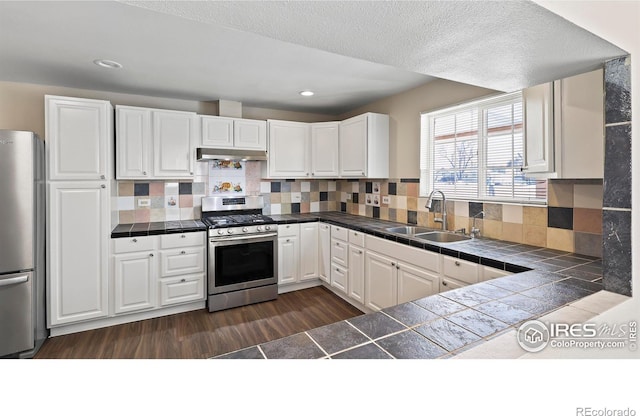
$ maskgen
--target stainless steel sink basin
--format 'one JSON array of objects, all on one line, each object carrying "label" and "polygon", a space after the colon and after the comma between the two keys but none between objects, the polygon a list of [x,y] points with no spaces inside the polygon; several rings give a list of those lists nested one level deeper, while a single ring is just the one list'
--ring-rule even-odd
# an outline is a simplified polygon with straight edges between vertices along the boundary
[{"label": "stainless steel sink basin", "polygon": [[423,233],[431,232],[434,230],[427,228],[423,227],[411,226],[402,226],[398,227],[392,227],[384,229],[389,232],[403,234],[412,236]]},{"label": "stainless steel sink basin", "polygon": [[415,238],[441,243],[452,243],[456,242],[467,241],[471,239],[471,237],[465,235],[439,231],[433,231],[414,235]]}]

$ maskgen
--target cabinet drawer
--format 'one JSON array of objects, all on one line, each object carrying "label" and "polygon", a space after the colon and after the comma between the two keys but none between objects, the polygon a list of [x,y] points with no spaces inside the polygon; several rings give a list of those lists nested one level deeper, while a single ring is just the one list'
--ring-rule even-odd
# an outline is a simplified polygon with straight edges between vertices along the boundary
[{"label": "cabinet drawer", "polygon": [[433,272],[439,273],[441,269],[440,266],[440,254],[426,250],[387,240],[369,235],[365,236],[365,245],[367,249],[392,257],[396,259]]},{"label": "cabinet drawer", "polygon": [[160,302],[161,306],[165,306],[192,301],[204,300],[204,274],[192,275],[169,279],[165,279],[160,282]]},{"label": "cabinet drawer", "polygon": [[345,269],[335,264],[332,264],[331,269],[331,286],[339,290],[344,293],[347,293],[348,271]]},{"label": "cabinet drawer", "polygon": [[299,236],[299,224],[285,224],[281,225],[278,225],[278,237],[292,237]]},{"label": "cabinet drawer", "polygon": [[348,240],[348,231],[350,231],[346,228],[332,225],[331,228],[331,237],[337,239],[347,242]]},{"label": "cabinet drawer", "polygon": [[155,250],[157,246],[157,236],[143,236],[141,237],[134,237],[120,238],[112,239],[113,245],[113,254],[128,253],[142,251],[146,251]]},{"label": "cabinet drawer", "polygon": [[481,272],[479,278],[480,281],[484,281],[489,280],[500,277],[508,276],[513,273],[502,270],[486,266],[481,266]]},{"label": "cabinet drawer", "polygon": [[192,232],[188,233],[166,234],[160,236],[160,248],[165,249],[181,247],[198,246],[204,246],[205,242],[205,232]]},{"label": "cabinet drawer", "polygon": [[473,284],[478,282],[478,264],[443,255],[443,268],[444,276],[458,280],[465,283]]},{"label": "cabinet drawer", "polygon": [[350,244],[356,245],[362,247],[364,247],[364,233],[357,231],[349,230],[348,233],[348,239]]},{"label": "cabinet drawer", "polygon": [[343,241],[332,239],[331,246],[331,261],[339,265],[344,267],[348,267],[348,253],[349,245]]},{"label": "cabinet drawer", "polygon": [[200,273],[204,272],[204,263],[205,259],[204,254],[204,248],[200,247],[188,247],[188,248],[165,250],[160,251],[160,265],[161,269],[160,273],[162,277],[174,276],[178,275]]}]

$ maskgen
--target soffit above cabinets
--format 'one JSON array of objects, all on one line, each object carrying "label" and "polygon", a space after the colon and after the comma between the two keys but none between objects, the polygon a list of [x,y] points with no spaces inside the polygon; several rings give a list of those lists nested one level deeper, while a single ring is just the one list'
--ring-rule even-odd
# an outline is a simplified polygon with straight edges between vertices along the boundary
[{"label": "soffit above cabinets", "polygon": [[[381,2],[314,1],[296,2],[270,1],[168,1],[24,2],[2,1],[0,5],[0,81],[24,82],[201,101],[232,100],[251,106],[332,114],[340,114],[381,98],[442,78],[498,90],[508,91],[591,70],[608,58],[624,55],[624,51],[529,1],[499,2],[458,1],[454,2],[419,1]],[[122,69],[105,69],[92,64],[95,59],[115,60],[123,65]],[[298,92],[309,89],[317,93],[312,97],[301,97]]]}]

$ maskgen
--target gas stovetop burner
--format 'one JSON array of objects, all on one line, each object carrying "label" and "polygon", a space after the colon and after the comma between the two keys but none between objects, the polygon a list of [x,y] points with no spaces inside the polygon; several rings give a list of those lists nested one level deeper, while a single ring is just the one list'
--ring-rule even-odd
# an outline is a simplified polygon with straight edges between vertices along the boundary
[{"label": "gas stovetop burner", "polygon": [[249,214],[245,215],[241,214],[239,215],[231,215],[209,216],[203,219],[203,221],[207,226],[215,228],[246,225],[253,225],[273,223],[273,219],[267,216],[260,214]]}]

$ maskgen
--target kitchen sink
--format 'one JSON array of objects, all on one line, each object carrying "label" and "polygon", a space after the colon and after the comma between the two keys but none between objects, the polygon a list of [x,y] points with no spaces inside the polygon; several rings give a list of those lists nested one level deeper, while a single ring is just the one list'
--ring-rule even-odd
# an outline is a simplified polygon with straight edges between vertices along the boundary
[{"label": "kitchen sink", "polygon": [[423,233],[433,232],[433,230],[428,228],[423,227],[411,226],[400,226],[398,227],[394,227],[386,228],[385,231],[413,236]]},{"label": "kitchen sink", "polygon": [[414,237],[417,238],[434,242],[443,243],[452,243],[456,242],[467,241],[471,239],[471,237],[464,235],[447,232],[433,231],[414,235]]}]

